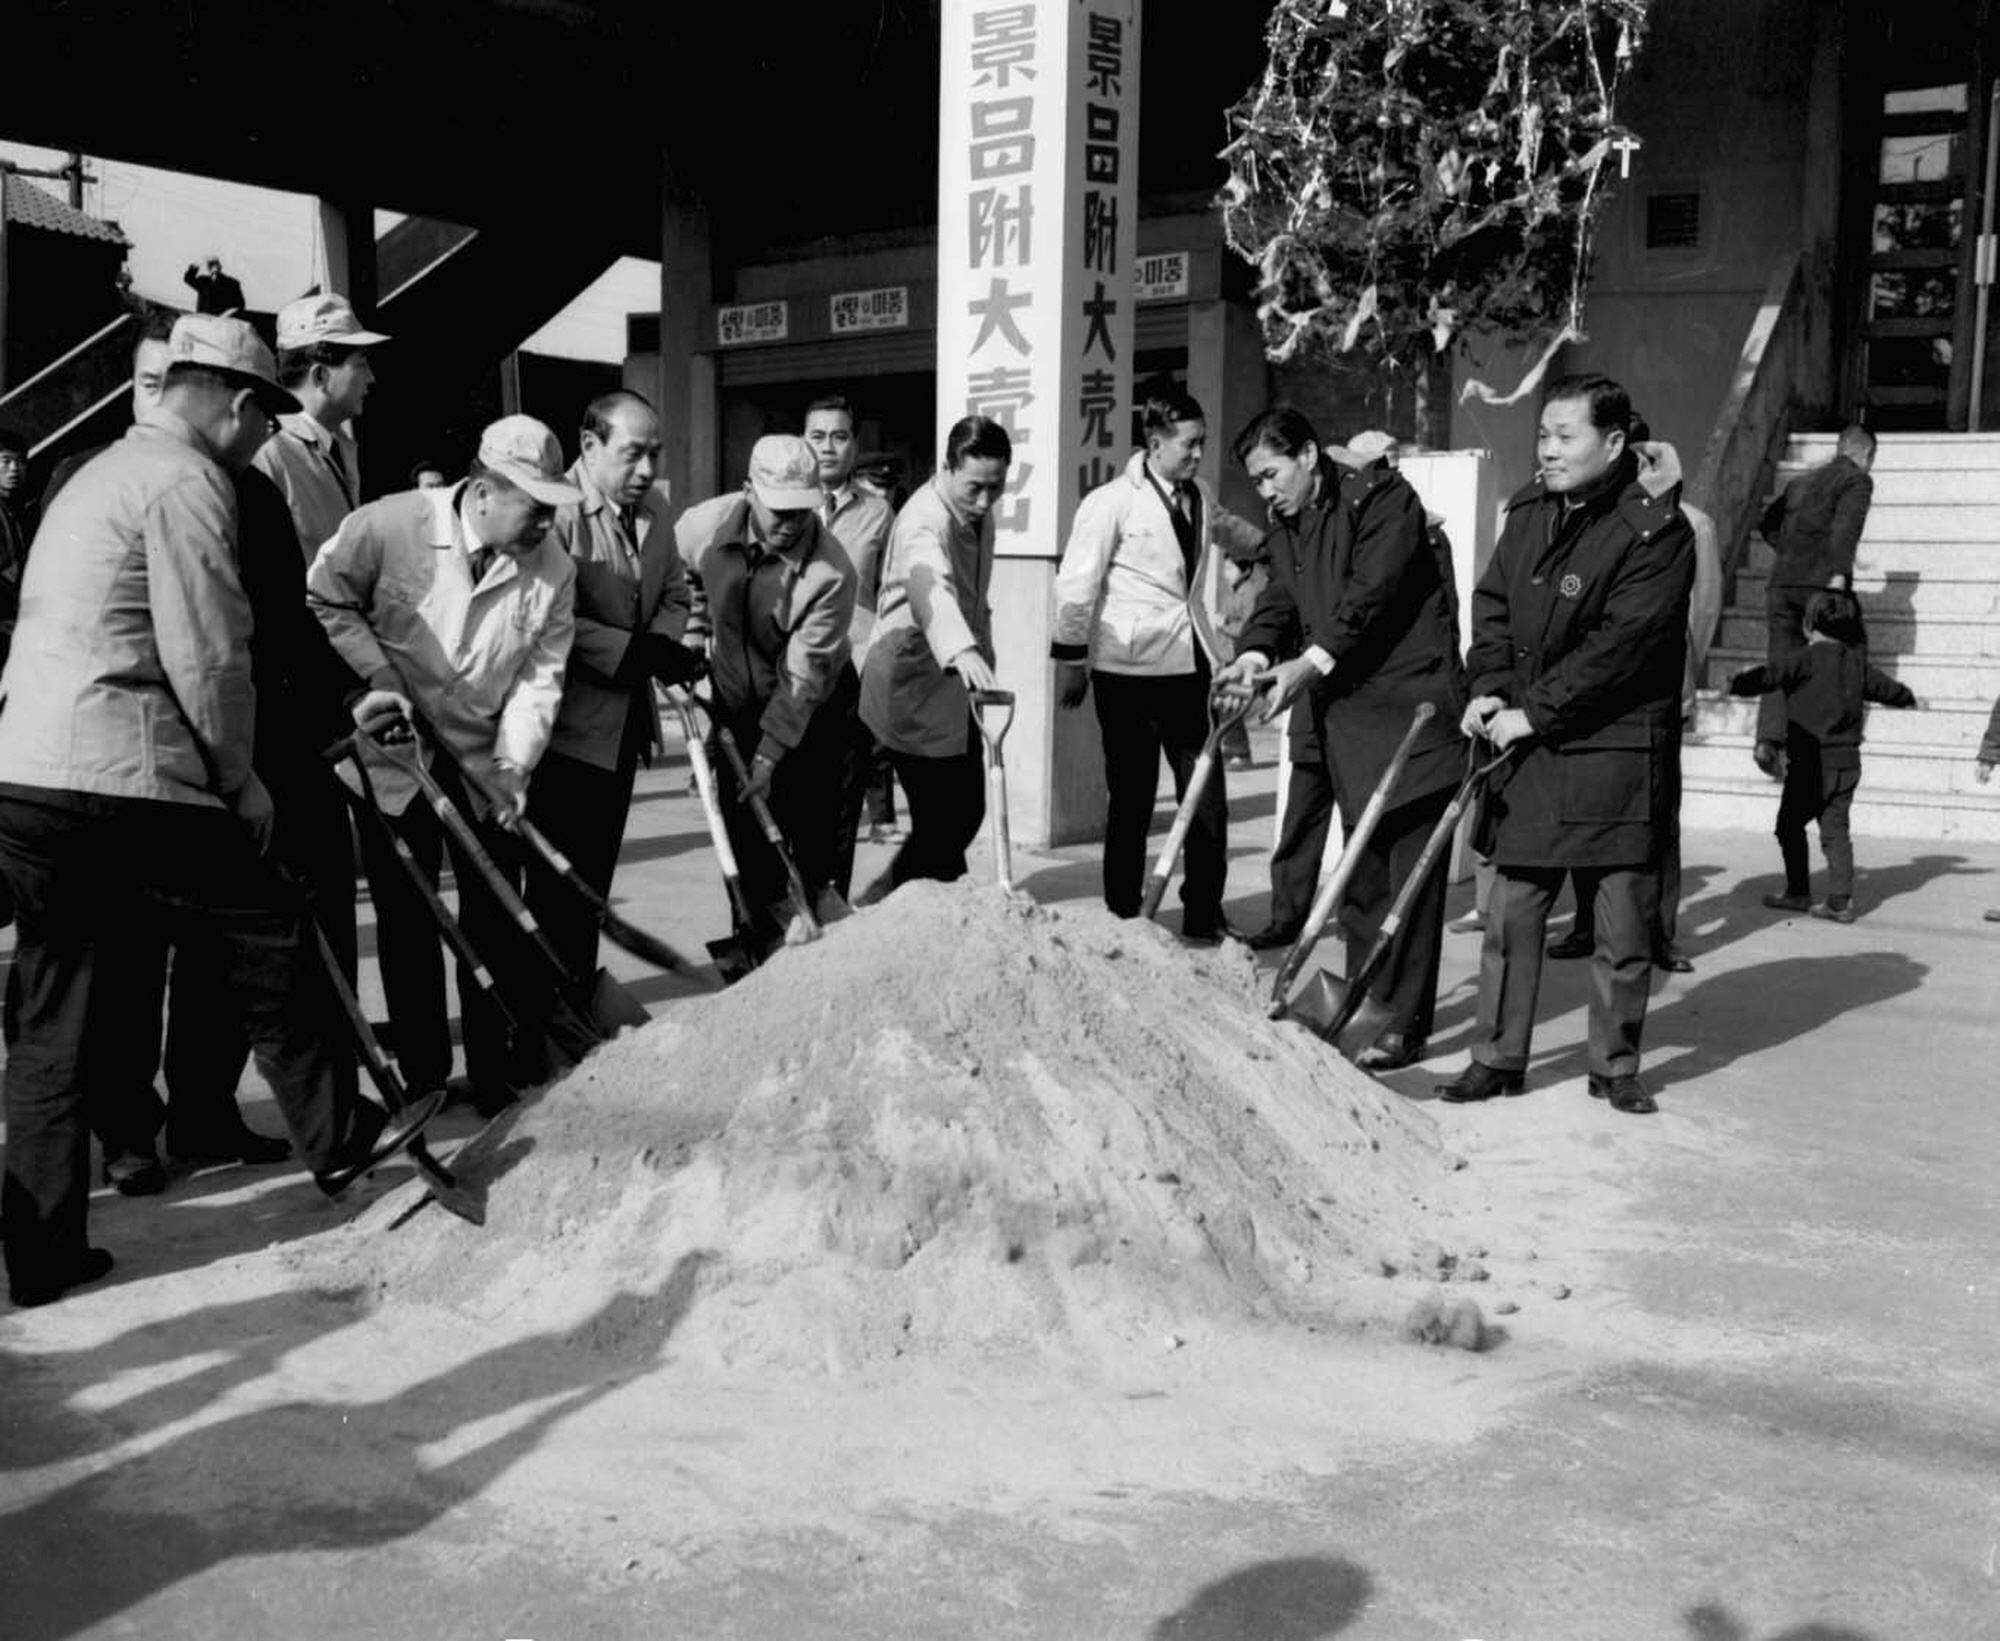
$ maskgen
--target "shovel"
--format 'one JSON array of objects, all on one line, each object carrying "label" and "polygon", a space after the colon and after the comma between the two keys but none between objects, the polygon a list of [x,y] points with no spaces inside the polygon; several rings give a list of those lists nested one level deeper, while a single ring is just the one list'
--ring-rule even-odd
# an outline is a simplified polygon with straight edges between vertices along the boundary
[{"label": "shovel", "polygon": [[[765,837],[783,866],[788,881],[788,893],[795,917],[807,942],[820,937],[821,927],[801,874],[766,799],[761,795],[752,795],[745,800]],[[740,796],[749,783],[750,774],[733,735],[711,710],[710,715],[718,743],[734,775]]]},{"label": "shovel", "polygon": [[1421,702],[1415,710],[1412,721],[1354,826],[1332,871],[1320,884],[1303,926],[1275,974],[1268,1011],[1270,1019],[1282,1018],[1287,1010],[1289,996],[1301,970],[1321,938],[1325,927],[1343,900],[1361,854],[1397,788],[1417,738],[1435,713],[1434,704]]},{"label": "shovel", "polygon": [[346,1172],[341,1184],[372,1167],[389,1153],[392,1138],[404,1149],[426,1183],[429,1195],[448,1211],[475,1226],[483,1226],[486,1216],[484,1194],[460,1182],[432,1153],[420,1130],[446,1101],[442,1089],[414,1103],[395,1068],[381,1046],[318,923],[313,928],[321,961],[352,1033],[361,1058],[393,1119],[368,1163]]},{"label": "shovel", "polygon": [[[996,882],[1001,889],[1012,891],[1011,852],[1006,776],[1002,748],[1016,711],[1016,697],[1012,691],[989,689],[968,692],[982,740],[987,772],[989,821],[995,862]],[[990,726],[985,708],[1001,709],[997,728]]]},{"label": "shovel", "polygon": [[[680,719],[695,785],[737,927],[748,928],[752,922],[751,911],[741,883],[739,867],[722,812],[715,774],[697,716],[698,700],[682,687],[666,687],[664,695]],[[706,942],[706,948],[726,983],[741,978],[762,961],[760,955],[738,935]]]},{"label": "shovel", "polygon": [[619,1030],[645,1023],[650,1017],[642,1004],[605,970],[599,969],[585,1010],[579,1011],[575,980],[510,881],[493,862],[472,827],[425,764],[421,751],[376,741],[394,765],[411,776],[425,796],[445,831],[458,845],[506,914],[512,919],[555,976],[554,994],[570,1013],[583,1012],[602,1041],[615,1035]]},{"label": "shovel", "polygon": [[1430,834],[1419,857],[1384,918],[1379,930],[1356,972],[1338,981],[1321,969],[1291,1006],[1292,1016],[1334,1045],[1363,1007],[1369,987],[1388,956],[1416,898],[1433,871],[1439,867],[1456,826],[1485,781],[1510,756],[1505,751],[1485,764],[1473,763]]},{"label": "shovel", "polygon": [[[517,1052],[525,1050],[531,1034],[522,1019],[499,990],[489,969],[404,841],[386,821],[375,805],[343,784],[339,786],[361,826],[371,827],[388,842],[403,872],[428,909],[446,944],[461,962],[472,985],[501,1018],[510,1046]],[[543,1062],[559,1071],[573,1066],[605,1039],[606,1033],[559,994],[551,1017],[540,1033]],[[372,783],[358,759],[362,783],[372,800]]]},{"label": "shovel", "polygon": [[[699,979],[706,989],[710,982],[705,974],[669,944],[626,920],[538,827],[523,814],[504,824],[527,843],[551,870],[589,906],[601,931],[616,944],[658,968]],[[502,804],[499,795],[463,765],[425,728],[434,747],[458,770],[461,780],[498,810]],[[599,969],[596,984],[601,988],[605,982],[605,971]],[[643,1023],[644,1010],[633,1023]]]},{"label": "shovel", "polygon": [[1221,741],[1235,727],[1244,722],[1259,699],[1255,692],[1226,684],[1211,691],[1208,707],[1210,728],[1184,789],[1184,793],[1142,896],[1140,916],[1150,920],[1157,913],[1191,827],[1198,803],[1214,770]]}]

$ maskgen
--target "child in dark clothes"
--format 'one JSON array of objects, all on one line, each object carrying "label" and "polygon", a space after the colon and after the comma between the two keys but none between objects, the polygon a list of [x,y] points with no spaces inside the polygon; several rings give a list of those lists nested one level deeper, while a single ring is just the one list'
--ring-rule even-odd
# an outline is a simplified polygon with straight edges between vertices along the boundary
[{"label": "child in dark clothes", "polygon": [[[1855,921],[1850,813],[1859,775],[1865,701],[1909,709],[1921,705],[1910,690],[1867,662],[1865,630],[1857,600],[1847,591],[1830,589],[1812,596],[1805,613],[1807,643],[1731,678],[1730,693],[1743,697],[1782,690],[1787,698],[1786,769],[1776,828],[1785,870],[1785,892],[1763,897],[1766,906],[1846,923]],[[1816,820],[1828,871],[1827,898],[1821,906],[1811,903],[1806,825]]]}]

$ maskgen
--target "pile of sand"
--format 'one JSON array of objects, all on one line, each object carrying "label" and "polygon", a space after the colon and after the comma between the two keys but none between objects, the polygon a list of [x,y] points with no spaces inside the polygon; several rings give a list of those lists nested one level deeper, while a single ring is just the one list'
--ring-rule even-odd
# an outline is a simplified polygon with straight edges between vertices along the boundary
[{"label": "pile of sand", "polygon": [[458,1160],[466,1174],[490,1181],[489,1223],[478,1229],[431,1208],[392,1229],[416,1187],[392,1193],[348,1229],[337,1258],[391,1301],[445,1304],[488,1323],[582,1321],[622,1294],[620,1328],[672,1325],[672,1353],[684,1360],[848,1373],[908,1358],[1031,1358],[1087,1370],[1140,1348],[1269,1326],[1294,1329],[1352,1319],[1359,1289],[1419,1246],[1435,1264],[1452,1159],[1429,1118],[1358,1072],[1299,1026],[1268,1022],[1247,952],[1192,953],[1152,924],[1116,921],[1097,908],[1045,909],[982,887],[917,884],[774,961],[726,994],[678,1004],[482,1135]]}]

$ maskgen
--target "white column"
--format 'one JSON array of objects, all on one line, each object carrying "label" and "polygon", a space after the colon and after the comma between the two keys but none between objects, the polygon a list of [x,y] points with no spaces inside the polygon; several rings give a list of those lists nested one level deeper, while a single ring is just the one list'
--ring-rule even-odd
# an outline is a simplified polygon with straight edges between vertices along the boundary
[{"label": "white column", "polygon": [[937,369],[940,452],[944,430],[967,413],[987,414],[1007,427],[1015,444],[1009,489],[998,513],[993,601],[999,681],[1018,695],[1018,716],[1007,744],[1013,833],[1030,845],[1075,841],[1101,832],[1104,802],[1094,715],[1056,711],[1048,655],[1054,568],[1080,495],[1120,471],[1131,450],[1133,267],[1136,255],[1139,16],[1138,0],[1039,0],[1018,4],[943,0]]}]

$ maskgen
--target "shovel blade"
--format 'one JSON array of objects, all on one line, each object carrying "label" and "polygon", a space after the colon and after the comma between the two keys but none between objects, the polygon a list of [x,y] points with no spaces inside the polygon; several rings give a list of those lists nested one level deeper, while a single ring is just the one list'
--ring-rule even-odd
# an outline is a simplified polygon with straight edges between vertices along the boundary
[{"label": "shovel blade", "polygon": [[643,1025],[650,1019],[648,1011],[630,992],[605,969],[600,967],[596,973],[591,1001],[592,1020],[607,1038],[621,1030]]},{"label": "shovel blade", "polygon": [[1327,1041],[1334,1042],[1346,1020],[1346,983],[1322,968],[1317,970],[1292,997],[1287,1007],[1287,1015]]}]

